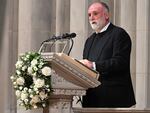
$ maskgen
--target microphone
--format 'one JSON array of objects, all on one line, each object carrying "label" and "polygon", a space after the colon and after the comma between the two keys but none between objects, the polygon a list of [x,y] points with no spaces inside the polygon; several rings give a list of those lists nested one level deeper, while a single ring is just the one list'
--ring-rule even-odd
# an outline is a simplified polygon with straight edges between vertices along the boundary
[{"label": "microphone", "polygon": [[64,39],[70,39],[76,37],[76,33],[67,33],[63,34],[62,36],[60,36],[49,38],[53,40],[54,38],[54,40],[57,39],[55,40]]},{"label": "microphone", "polygon": [[67,39],[71,39],[76,37],[76,33],[66,33],[61,36],[53,36],[50,38],[44,41],[44,42],[48,42],[52,40],[56,40]]},{"label": "microphone", "polygon": [[61,38],[64,39],[68,39],[75,38],[76,37],[76,33],[69,33],[71,34],[66,33],[64,34],[63,34]]}]

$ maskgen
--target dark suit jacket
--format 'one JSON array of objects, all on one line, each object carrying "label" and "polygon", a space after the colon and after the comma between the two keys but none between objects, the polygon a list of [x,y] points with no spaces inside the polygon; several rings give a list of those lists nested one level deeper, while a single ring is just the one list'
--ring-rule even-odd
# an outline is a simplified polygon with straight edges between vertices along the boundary
[{"label": "dark suit jacket", "polygon": [[83,96],[83,107],[129,107],[136,104],[131,80],[130,73],[130,60],[131,44],[131,40],[129,36],[126,32],[126,31],[119,27],[115,26],[112,24],[110,24],[107,30],[101,33],[95,34],[97,33],[93,33],[86,41],[83,53],[83,58],[92,61],[96,63],[96,69],[100,74],[99,80],[102,84],[96,88],[92,88],[87,90],[86,96]]}]

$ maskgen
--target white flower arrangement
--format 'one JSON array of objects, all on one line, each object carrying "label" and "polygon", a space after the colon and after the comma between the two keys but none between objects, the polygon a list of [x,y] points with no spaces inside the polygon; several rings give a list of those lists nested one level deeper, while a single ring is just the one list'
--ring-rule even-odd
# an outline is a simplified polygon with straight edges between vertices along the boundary
[{"label": "white flower arrangement", "polygon": [[19,102],[19,105],[23,106],[27,109],[38,108],[42,107],[43,108],[47,106],[49,102],[49,97],[52,91],[51,86],[51,75],[52,71],[50,67],[50,64],[43,59],[39,53],[33,52],[27,52],[19,57],[19,60],[17,61],[15,66],[16,68],[15,75],[14,73],[11,77],[11,79],[13,83],[13,88],[14,86],[16,96]]}]

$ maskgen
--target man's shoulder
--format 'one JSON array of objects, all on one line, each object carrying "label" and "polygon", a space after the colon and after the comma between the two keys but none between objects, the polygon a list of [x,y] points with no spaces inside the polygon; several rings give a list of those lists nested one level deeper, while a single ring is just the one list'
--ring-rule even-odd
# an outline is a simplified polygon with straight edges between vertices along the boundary
[{"label": "man's shoulder", "polygon": [[113,25],[112,36],[113,37],[116,39],[120,38],[118,39],[124,39],[131,40],[129,35],[125,29],[119,26]]},{"label": "man's shoulder", "polygon": [[114,32],[117,33],[123,33],[123,32],[128,34],[126,30],[123,28],[117,25],[111,24],[112,27]]}]

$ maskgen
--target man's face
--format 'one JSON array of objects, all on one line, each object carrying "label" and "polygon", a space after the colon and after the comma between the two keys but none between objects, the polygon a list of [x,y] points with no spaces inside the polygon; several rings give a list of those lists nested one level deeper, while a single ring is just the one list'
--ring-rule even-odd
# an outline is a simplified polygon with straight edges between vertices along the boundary
[{"label": "man's face", "polygon": [[90,6],[88,11],[89,21],[93,30],[98,31],[99,31],[106,25],[107,19],[106,20],[107,17],[106,12],[104,8],[101,4],[94,4]]}]

